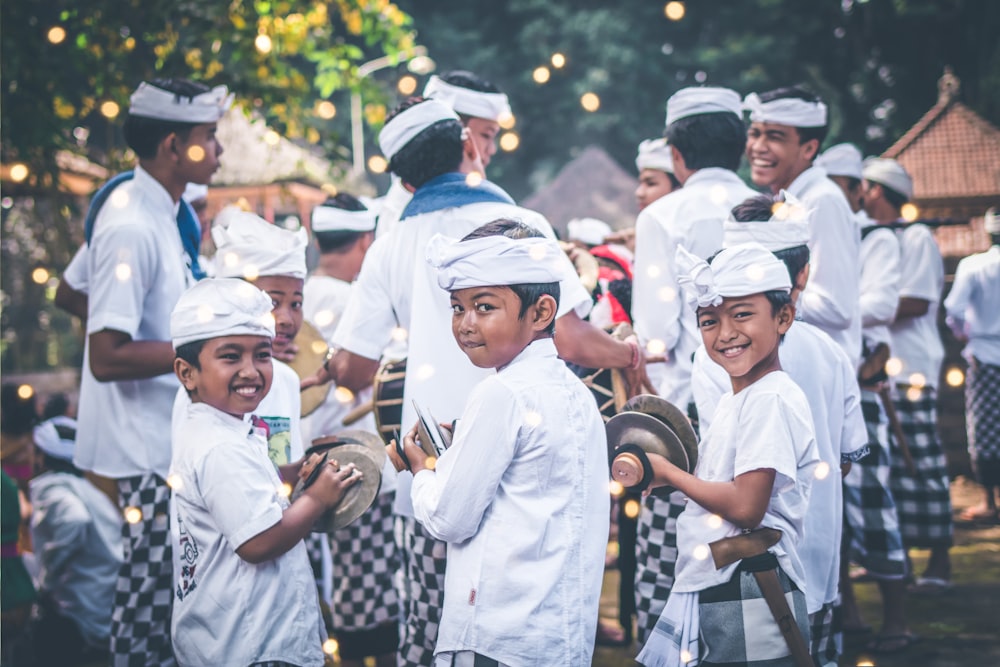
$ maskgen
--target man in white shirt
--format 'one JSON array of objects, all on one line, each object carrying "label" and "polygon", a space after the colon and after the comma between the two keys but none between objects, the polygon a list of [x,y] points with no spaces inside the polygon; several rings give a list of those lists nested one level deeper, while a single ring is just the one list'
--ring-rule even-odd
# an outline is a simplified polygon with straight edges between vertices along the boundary
[{"label": "man in white shirt", "polygon": [[1000,484],[1000,215],[991,208],[985,216],[985,230],[991,237],[991,247],[988,251],[965,258],[958,265],[951,291],[944,303],[950,327],[958,338],[966,343],[964,354],[969,363],[965,391],[968,444],[980,483],[985,487],[985,504],[967,509],[961,516],[968,520],[997,521],[996,491]]},{"label": "man in white shirt", "polygon": [[[937,433],[936,392],[944,351],[937,328],[937,314],[944,286],[943,261],[932,232],[924,224],[907,224],[897,232],[901,250],[899,296],[895,320],[890,327],[892,357],[897,361],[888,368],[896,392],[893,400],[912,461],[912,468],[901,455],[892,457],[891,488],[897,507],[905,547],[929,548],[931,553],[926,570],[917,580],[915,590],[939,591],[950,586],[950,560],[948,552],[952,542],[952,517],[946,461]],[[865,209],[871,218],[882,224],[901,223],[901,207],[913,197],[912,179],[897,161],[870,157],[863,165]]]},{"label": "man in white shirt", "polygon": [[[637,221],[632,310],[636,332],[650,354],[665,354],[666,362],[648,366],[649,375],[659,394],[685,412],[689,412],[692,356],[701,339],[693,310],[680,295],[674,259],[678,246],[705,260],[722,248],[723,222],[734,205],[756,194],[736,176],[745,137],[738,94],[725,88],[686,88],[674,94],[667,102],[666,133],[675,176],[684,187],[656,200],[640,212]],[[675,491],[667,500],[648,495],[638,521],[636,593],[639,641],[643,642],[658,617],[671,586],[676,555],[675,521],[683,506],[683,496]]]},{"label": "man in white shirt", "polygon": [[174,665],[169,628],[173,590],[167,513],[170,491],[166,481],[171,457],[171,406],[179,384],[172,372],[174,356],[169,334],[169,316],[179,296],[194,280],[177,224],[176,211],[187,182],[207,183],[218,166],[222,148],[215,136],[216,124],[233,100],[224,87],[211,88],[184,80],[158,80],[141,84],[132,96],[124,130],[127,142],[139,158],[133,179],[116,188],[98,214],[87,254],[88,298],[87,341],[82,375],[75,466],[118,481],[119,504],[126,517],[123,533],[125,559],[119,575],[112,617],[111,648],[114,665]]},{"label": "man in white shirt", "polygon": [[810,209],[812,271],[808,284],[799,301],[797,311],[799,318],[819,327],[839,343],[855,364],[860,360],[861,346],[858,281],[860,236],[848,203],[839,188],[827,178],[824,170],[812,164],[827,133],[827,106],[815,95],[799,87],[789,87],[758,94],[753,92],[744,99],[744,108],[749,111],[751,124],[747,134],[746,152],[754,185],[770,189],[775,195],[784,188]]}]

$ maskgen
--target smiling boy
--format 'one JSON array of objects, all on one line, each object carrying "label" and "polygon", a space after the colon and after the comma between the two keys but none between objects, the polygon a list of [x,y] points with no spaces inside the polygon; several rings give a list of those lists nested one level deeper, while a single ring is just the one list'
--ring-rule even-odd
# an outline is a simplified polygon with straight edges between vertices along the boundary
[{"label": "smiling boy", "polygon": [[[448,542],[444,603],[434,662],[438,666],[545,664],[572,666],[590,664],[596,629],[609,515],[608,466],[603,422],[587,389],[557,355],[552,338],[562,273],[559,246],[551,239],[494,235],[455,241],[439,235],[428,244],[427,259],[438,271],[438,285],[451,293],[453,336],[473,365],[497,371],[476,385],[457,424],[453,443],[434,464],[415,443],[415,430],[406,435],[404,452],[414,473],[411,495],[417,520],[437,539]],[[507,234],[516,236],[531,229],[513,222]]]},{"label": "smiling boy", "polygon": [[[786,266],[760,244],[748,243],[725,249],[715,256],[711,266],[680,248],[676,254],[681,280],[692,306],[697,308],[698,325],[709,357],[728,372],[733,390],[721,398],[712,423],[699,446],[699,458],[695,474],[685,472],[662,457],[650,455],[656,485],[671,485],[690,499],[677,521],[678,556],[673,587],[661,616],[637,660],[646,665],[713,664],[791,665],[790,650],[766,605],[760,604],[762,593],[751,570],[777,570],[778,580],[790,602],[799,630],[808,642],[809,630],[803,586],[806,578],[797,552],[814,469],[819,460],[810,411],[805,395],[781,369],[778,344],[793,322],[795,309],[789,296],[791,282]],[[717,568],[707,545],[763,527],[781,530],[781,539],[767,553]]]}]

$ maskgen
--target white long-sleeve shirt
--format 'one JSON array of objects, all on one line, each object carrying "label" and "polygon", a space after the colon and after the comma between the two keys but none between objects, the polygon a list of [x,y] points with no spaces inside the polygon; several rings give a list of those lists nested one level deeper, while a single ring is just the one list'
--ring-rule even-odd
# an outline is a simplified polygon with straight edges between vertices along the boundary
[{"label": "white long-sleeve shirt", "polygon": [[[900,246],[895,234],[889,227],[873,229],[867,233],[861,241],[860,254],[861,265],[860,282],[860,309],[864,339],[872,346],[882,343],[890,344],[889,326],[894,322],[899,300],[900,262]],[[861,224],[863,230],[877,223],[866,216]]]},{"label": "white long-sleeve shirt", "polygon": [[411,492],[415,517],[436,538],[448,542],[444,603],[436,652],[474,651],[508,665],[541,665],[575,667],[590,664],[595,636],[609,520],[608,463],[604,426],[590,393],[557,356],[551,338],[532,342],[510,364],[476,386],[457,425],[453,445],[438,459],[435,471],[425,470],[415,475]]},{"label": "white long-sleeve shirt", "polygon": [[986,252],[966,257],[959,262],[951,291],[944,303],[950,323],[970,339],[963,353],[968,358],[975,357],[981,362],[993,365],[1000,365],[1000,246],[994,245]]}]

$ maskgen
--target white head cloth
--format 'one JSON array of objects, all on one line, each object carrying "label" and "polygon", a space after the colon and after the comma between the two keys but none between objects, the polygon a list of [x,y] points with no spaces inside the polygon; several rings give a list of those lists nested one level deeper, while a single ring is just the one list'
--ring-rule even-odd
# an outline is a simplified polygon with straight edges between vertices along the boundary
[{"label": "white head cloth", "polygon": [[665,138],[659,138],[657,139],[648,139],[643,141],[639,144],[636,162],[636,166],[639,171],[646,169],[652,169],[674,174],[674,168],[670,146]]},{"label": "white head cloth", "polygon": [[984,228],[987,234],[1000,234],[1000,217],[995,208],[992,207],[987,210],[984,216]]},{"label": "white head cloth", "polygon": [[606,222],[593,218],[577,218],[568,222],[567,227],[567,235],[570,241],[578,241],[587,245],[596,246],[604,243],[604,238],[611,234],[613,230]]},{"label": "white head cloth", "polygon": [[857,147],[849,143],[842,143],[830,147],[815,159],[814,164],[824,169],[829,176],[839,176],[862,179],[862,154]]},{"label": "white head cloth", "polygon": [[512,115],[507,95],[502,93],[494,93],[478,91],[448,83],[436,75],[432,75],[425,86],[422,97],[438,100],[447,104],[457,113],[478,118],[496,121]]},{"label": "white head cloth", "polygon": [[232,278],[213,278],[200,281],[181,295],[171,314],[170,331],[174,349],[191,342],[226,336],[245,335],[255,335],[273,338],[275,334],[275,321],[271,312],[273,307],[272,300],[266,293],[246,281]]},{"label": "white head cloth", "polygon": [[195,183],[188,183],[181,197],[187,202],[190,203],[207,198],[209,190],[209,186]]},{"label": "white head cloth", "polygon": [[678,281],[684,289],[687,300],[692,308],[716,306],[722,303],[723,298],[746,296],[773,290],[791,291],[791,282],[786,265],[775,257],[773,253],[757,243],[746,243],[721,250],[715,257],[711,266],[679,245],[676,254],[676,261],[678,272]]},{"label": "white head cloth", "polygon": [[909,201],[913,196],[913,184],[912,179],[906,170],[896,160],[885,158],[868,157],[863,164],[862,173],[864,179],[888,187],[903,196]]},{"label": "white head cloth", "polygon": [[[75,426],[71,426],[72,420],[65,417],[58,417],[44,421],[33,429],[33,437],[35,445],[47,455],[66,461],[72,461],[75,445]],[[63,426],[63,431],[73,431],[72,437],[64,437],[56,426]]]},{"label": "white head cloth", "polygon": [[391,159],[401,149],[422,131],[440,121],[449,120],[459,121],[457,114],[447,103],[439,100],[426,100],[410,107],[401,112],[384,125],[379,135],[379,142],[380,150],[387,159]]},{"label": "white head cloth", "polygon": [[231,106],[234,98],[225,86],[217,86],[208,91],[193,97],[176,94],[143,81],[130,98],[129,115],[160,120],[197,124],[217,122]]},{"label": "white head cloth", "polygon": [[557,242],[551,239],[540,237],[513,239],[498,234],[462,242],[436,233],[427,246],[426,258],[429,264],[438,270],[438,283],[441,288],[449,291],[484,286],[549,283],[560,282],[564,275],[565,257]]},{"label": "white head cloth", "polygon": [[212,229],[212,234],[217,250],[215,258],[216,276],[220,278],[237,278],[254,279],[260,276],[288,276],[304,279],[306,275],[306,260],[305,255],[308,239],[304,227],[292,232],[272,224],[255,214],[239,210],[231,210]]},{"label": "white head cloth", "polygon": [[741,222],[734,220],[732,216],[724,223],[724,231],[723,248],[749,243],[758,243],[770,251],[775,252],[808,244],[810,240],[809,216],[811,212],[803,203],[786,191],[782,190],[768,220]]},{"label": "white head cloth", "polygon": [[669,98],[666,105],[666,126],[670,125],[676,121],[690,116],[711,113],[732,113],[740,117],[742,111],[740,97],[735,91],[726,88],[716,87],[688,87],[678,91]]},{"label": "white head cloth", "polygon": [[377,212],[367,208],[359,211],[349,211],[335,206],[319,205],[314,208],[312,213],[311,224],[313,232],[366,232],[374,230],[377,216]]},{"label": "white head cloth", "polygon": [[822,102],[810,102],[795,98],[781,98],[766,103],[761,101],[757,93],[751,93],[743,99],[743,109],[750,112],[750,122],[756,122],[775,123],[789,126],[806,128],[813,127],[824,127],[827,123],[827,106]]}]

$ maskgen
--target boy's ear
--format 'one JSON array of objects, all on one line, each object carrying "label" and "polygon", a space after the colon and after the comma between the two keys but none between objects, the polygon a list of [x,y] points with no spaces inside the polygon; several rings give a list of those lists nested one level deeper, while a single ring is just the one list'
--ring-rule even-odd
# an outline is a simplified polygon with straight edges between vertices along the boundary
[{"label": "boy's ear", "polygon": [[793,324],[796,310],[794,304],[785,304],[779,311],[777,315],[778,325],[778,333],[784,335]]},{"label": "boy's ear", "polygon": [[163,137],[158,147],[157,156],[165,155],[175,160],[180,157],[180,150],[178,146],[179,137],[176,132],[172,132]]},{"label": "boy's ear", "polygon": [[189,393],[195,390],[196,386],[196,378],[198,371],[195,367],[185,360],[180,358],[175,358],[174,365],[174,371],[181,383]]},{"label": "boy's ear", "polygon": [[540,297],[534,304],[534,316],[532,322],[532,327],[535,332],[545,331],[550,325],[555,318],[557,313],[557,305],[555,300],[551,295],[545,294]]}]

